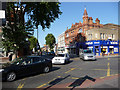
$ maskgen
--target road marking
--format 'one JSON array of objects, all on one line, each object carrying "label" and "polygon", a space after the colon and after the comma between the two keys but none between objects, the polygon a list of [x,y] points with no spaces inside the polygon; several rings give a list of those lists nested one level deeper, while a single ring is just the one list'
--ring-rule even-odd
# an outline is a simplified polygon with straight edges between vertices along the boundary
[{"label": "road marking", "polygon": [[77,69],[75,68],[71,68],[71,69],[65,72],[65,73],[69,73],[71,71]]},{"label": "road marking", "polygon": [[[35,88],[40,88],[48,84],[58,78],[55,78],[51,80],[46,83],[43,84]],[[60,77],[62,76],[57,76]]]},{"label": "road marking", "polygon": [[108,56],[108,60],[111,60],[109,58]]},{"label": "road marking", "polygon": [[80,78],[71,77],[71,79],[78,79]]},{"label": "road marking", "polygon": [[24,87],[23,86],[25,85],[20,83],[17,89],[18,90],[22,90],[20,89]]},{"label": "road marking", "polygon": [[94,70],[102,70],[106,71],[108,69],[91,69]]},{"label": "road marking", "polygon": [[43,84],[37,87],[38,88],[40,88],[48,84],[45,84],[47,83]]},{"label": "road marking", "polygon": [[107,76],[110,76],[110,64],[109,61],[107,66],[108,66],[107,72]]},{"label": "road marking", "polygon": [[[104,77],[100,77],[100,79],[106,78],[108,76],[102,76]],[[113,75],[109,75],[112,76],[117,75],[119,74],[111,74]]]},{"label": "road marking", "polygon": [[61,76],[58,76],[59,79]]},{"label": "road marking", "polygon": [[55,78],[47,82],[48,84],[58,78]]}]

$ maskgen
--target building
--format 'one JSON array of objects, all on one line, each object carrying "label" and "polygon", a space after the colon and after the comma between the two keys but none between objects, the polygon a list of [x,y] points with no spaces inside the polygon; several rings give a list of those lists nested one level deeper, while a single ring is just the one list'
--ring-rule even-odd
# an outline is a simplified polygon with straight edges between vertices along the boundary
[{"label": "building", "polygon": [[105,27],[103,28],[95,29],[91,29],[86,31],[86,43],[87,47],[93,51],[96,56],[102,55],[117,54],[119,53],[119,46],[118,33],[118,29],[107,28]]},{"label": "building", "polygon": [[48,45],[44,44],[44,45],[41,49],[41,50],[46,52],[50,52],[50,47],[49,49]]},{"label": "building", "polygon": [[[71,28],[68,29],[67,27],[67,30],[65,32],[65,47],[67,50],[66,51],[70,54],[76,55],[75,54],[79,51],[75,51],[78,50],[76,48],[78,48],[82,45],[78,45],[78,41],[83,42],[85,41],[81,40],[83,41],[78,40],[81,39],[77,37],[80,37],[78,36],[85,37],[86,31],[90,29],[97,28],[102,28],[103,26],[104,25],[100,24],[100,21],[97,17],[94,24],[92,17],[88,17],[87,11],[86,8],[85,8],[83,16],[83,23],[81,22],[73,24],[72,24]],[[77,43],[77,47],[76,46]]]},{"label": "building", "polygon": [[65,52],[65,32],[64,32],[58,36],[58,52]]}]

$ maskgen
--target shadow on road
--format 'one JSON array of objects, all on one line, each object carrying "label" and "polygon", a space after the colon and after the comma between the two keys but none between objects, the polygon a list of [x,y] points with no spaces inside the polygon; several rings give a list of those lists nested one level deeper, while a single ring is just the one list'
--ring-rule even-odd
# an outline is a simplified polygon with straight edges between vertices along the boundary
[{"label": "shadow on road", "polygon": [[46,90],[60,82],[65,79],[69,77],[70,75],[65,76],[67,77],[62,78],[58,78],[54,80],[49,83],[50,86],[49,86],[43,90]]},{"label": "shadow on road", "polygon": [[52,67],[52,70],[49,72],[52,72],[60,69],[60,67]]},{"label": "shadow on road", "polygon": [[70,85],[68,86],[73,88],[69,89],[72,90],[76,87],[81,85],[86,79],[88,79],[94,82],[97,80],[87,75],[84,77],[82,77],[78,79]]}]

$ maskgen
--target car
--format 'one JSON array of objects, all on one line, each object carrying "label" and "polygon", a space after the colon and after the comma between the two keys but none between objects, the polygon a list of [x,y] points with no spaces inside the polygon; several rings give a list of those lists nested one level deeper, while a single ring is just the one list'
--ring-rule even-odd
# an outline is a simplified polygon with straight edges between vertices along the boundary
[{"label": "car", "polygon": [[52,60],[52,64],[65,64],[69,62],[70,60],[69,54],[67,53],[60,53],[56,55]]},{"label": "car", "polygon": [[25,56],[27,57],[23,57],[17,58],[9,63],[3,64],[1,70],[0,68],[0,73],[2,73],[2,80],[13,81],[17,78],[17,77],[26,75],[30,74],[34,74],[40,72],[48,73],[52,68],[52,62],[51,60],[47,60],[47,59],[40,56]]},{"label": "car", "polygon": [[84,50],[80,50],[80,59],[87,60],[96,60],[96,58],[93,52],[91,51],[93,50],[86,49],[82,49]]}]

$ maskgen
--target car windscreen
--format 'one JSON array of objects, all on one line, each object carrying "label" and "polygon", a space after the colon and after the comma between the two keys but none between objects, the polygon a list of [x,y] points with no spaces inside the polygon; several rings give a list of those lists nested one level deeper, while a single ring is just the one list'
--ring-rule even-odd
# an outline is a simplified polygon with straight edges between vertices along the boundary
[{"label": "car windscreen", "polygon": [[84,50],[84,53],[92,53],[92,51],[90,50]]},{"label": "car windscreen", "polygon": [[64,57],[64,54],[57,54],[56,57]]}]

